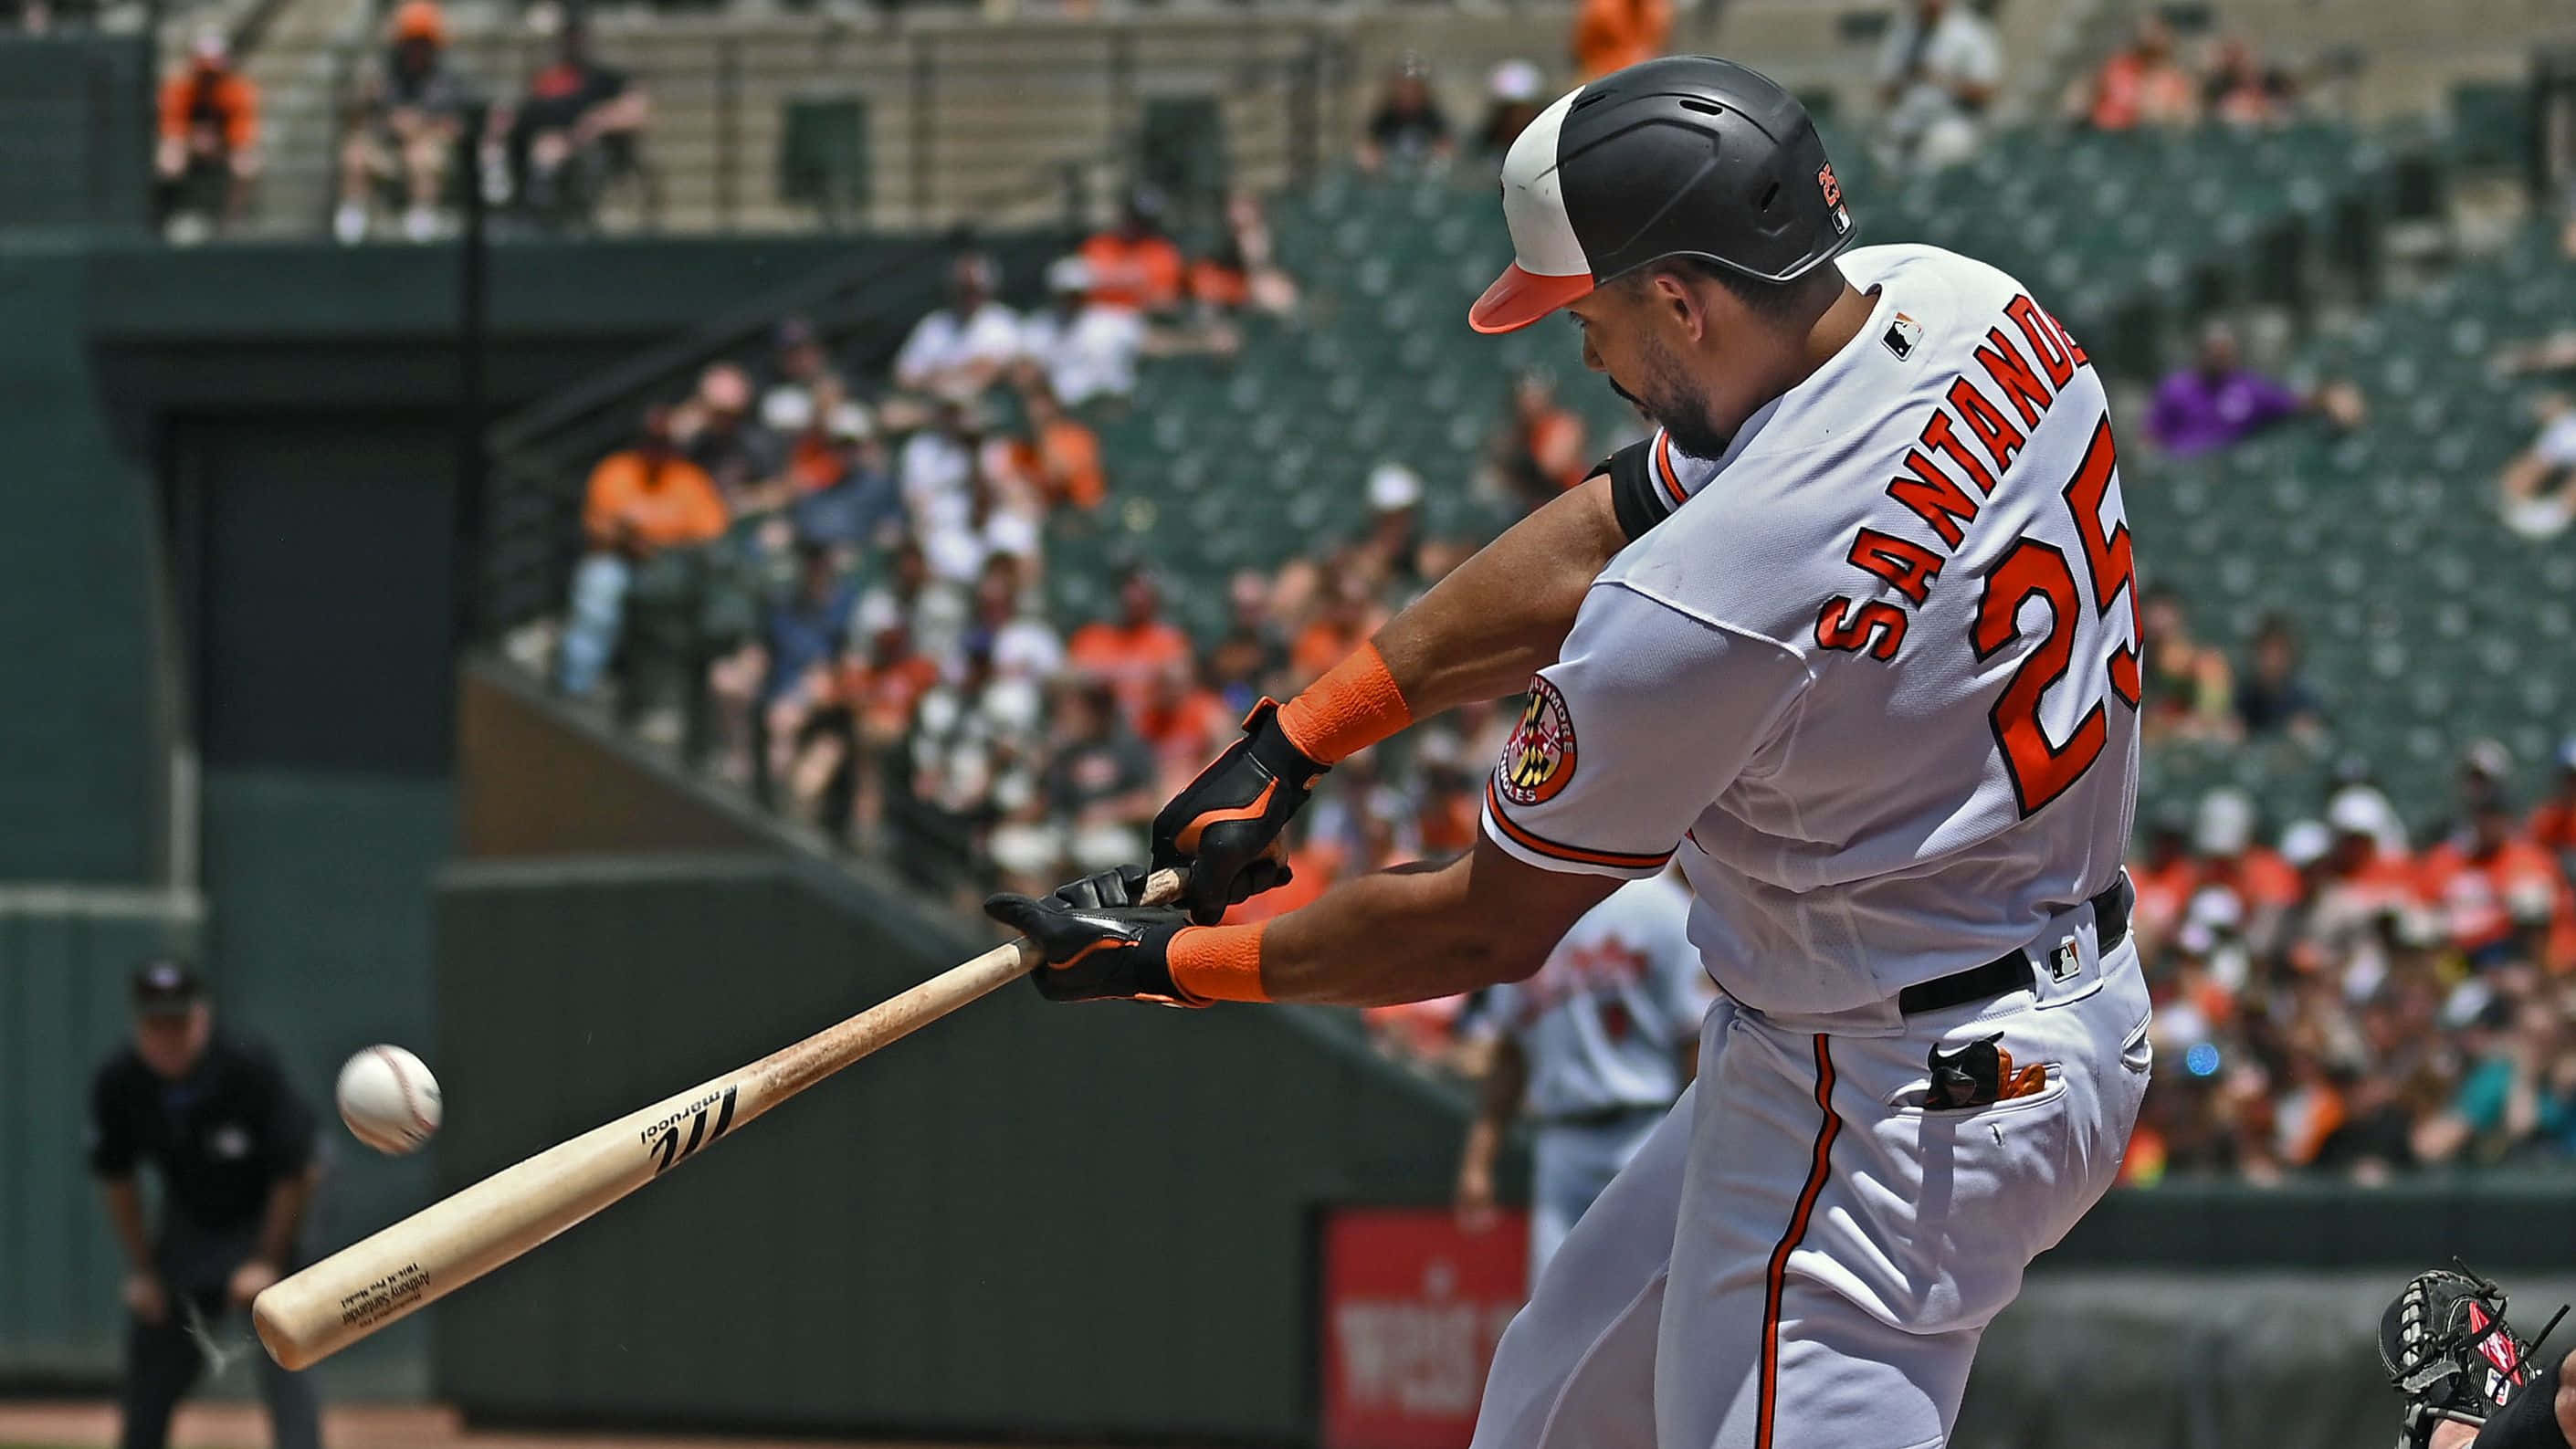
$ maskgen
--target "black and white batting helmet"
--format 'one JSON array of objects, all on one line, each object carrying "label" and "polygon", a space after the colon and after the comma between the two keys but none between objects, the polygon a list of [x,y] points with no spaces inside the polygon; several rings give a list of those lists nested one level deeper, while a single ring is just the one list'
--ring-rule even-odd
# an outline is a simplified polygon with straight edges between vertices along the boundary
[{"label": "black and white batting helmet", "polygon": [[1469,324],[1479,332],[1500,333],[1524,327],[1635,267],[1675,254],[1700,257],[1753,279],[1784,283],[1806,274],[1848,246],[1857,230],[1813,122],[1795,97],[1752,69],[1713,57],[1676,55],[1629,66],[1562,96],[1538,115],[1510,147],[1502,170],[1502,199],[1516,259],[1471,308]]}]

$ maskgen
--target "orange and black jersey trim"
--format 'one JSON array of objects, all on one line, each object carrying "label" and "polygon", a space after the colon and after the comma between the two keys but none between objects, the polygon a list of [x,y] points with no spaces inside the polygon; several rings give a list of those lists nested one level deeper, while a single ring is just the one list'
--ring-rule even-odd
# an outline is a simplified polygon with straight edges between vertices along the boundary
[{"label": "orange and black jersey trim", "polygon": [[1545,858],[1627,872],[1650,873],[1661,869],[1673,855],[1671,848],[1658,853],[1633,853],[1606,851],[1570,845],[1550,840],[1511,820],[1491,779],[1487,780],[1486,809],[1496,829],[1509,844]]}]

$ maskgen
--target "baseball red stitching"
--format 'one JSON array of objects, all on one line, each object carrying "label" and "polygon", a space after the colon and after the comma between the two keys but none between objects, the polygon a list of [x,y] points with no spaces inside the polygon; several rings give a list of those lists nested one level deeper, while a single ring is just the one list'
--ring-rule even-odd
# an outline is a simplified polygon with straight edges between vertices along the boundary
[{"label": "baseball red stitching", "polygon": [[370,1048],[371,1052],[385,1062],[395,1081],[416,1131],[424,1137],[434,1130],[434,1125],[427,1121],[416,1100],[412,1085],[400,1063],[385,1046],[380,1045]]}]

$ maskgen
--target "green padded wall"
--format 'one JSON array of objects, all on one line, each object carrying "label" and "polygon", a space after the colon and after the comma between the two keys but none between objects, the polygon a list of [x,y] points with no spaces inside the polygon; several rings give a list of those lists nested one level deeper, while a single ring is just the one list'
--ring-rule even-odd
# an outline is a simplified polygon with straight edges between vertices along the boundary
[{"label": "green padded wall", "polygon": [[6,178],[5,195],[0,195],[0,231],[32,227],[143,228],[152,191],[153,46],[147,37],[69,34],[44,36],[0,35],[0,178]]},{"label": "green padded wall", "polygon": [[0,249],[0,437],[8,438],[8,524],[0,536],[0,632],[8,654],[7,684],[0,691],[0,837],[0,879],[139,884],[149,876],[155,814],[151,515],[147,482],[114,452],[99,413],[83,336],[83,259],[76,254]]},{"label": "green padded wall", "polygon": [[0,1134],[0,1377],[36,1382],[98,1379],[113,1370],[122,1326],[117,1298],[122,1266],[85,1170],[83,1132],[88,1080],[101,1060],[124,1036],[127,1018],[124,990],[127,973],[140,957],[157,951],[194,948],[200,911],[191,898],[134,890],[0,887],[0,1098],[8,1125]]},{"label": "green padded wall", "polygon": [[[435,1308],[437,1392],[475,1414],[507,1418],[1080,1435],[1283,1440],[1305,1432],[1309,1211],[1321,1201],[1444,1199],[1454,1166],[1465,1103],[1377,1059],[1339,1027],[1279,1010],[1051,1006],[1016,984],[823,1083],[649,1189]],[[449,1119],[439,1143],[442,1185],[455,1189],[557,1140],[784,1045],[990,944],[812,866],[659,858],[454,866],[438,891],[439,1026]]]}]

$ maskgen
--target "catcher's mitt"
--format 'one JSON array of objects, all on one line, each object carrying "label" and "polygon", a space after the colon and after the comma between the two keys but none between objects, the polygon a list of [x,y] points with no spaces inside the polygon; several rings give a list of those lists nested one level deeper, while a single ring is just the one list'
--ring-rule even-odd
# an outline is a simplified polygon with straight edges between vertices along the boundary
[{"label": "catcher's mitt", "polygon": [[2398,1449],[2426,1449],[2435,1425],[2445,1420],[2481,1427],[2530,1385],[2533,1354],[2567,1311],[2564,1307],[2529,1343],[2513,1334],[2506,1322],[2507,1297],[2497,1284],[2455,1263],[2455,1270],[2434,1270],[2415,1277],[2383,1313],[2379,1349],[2394,1386],[2407,1400]]}]

